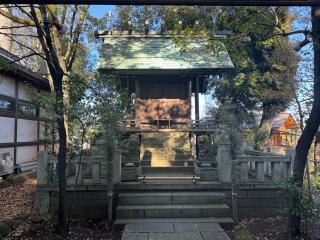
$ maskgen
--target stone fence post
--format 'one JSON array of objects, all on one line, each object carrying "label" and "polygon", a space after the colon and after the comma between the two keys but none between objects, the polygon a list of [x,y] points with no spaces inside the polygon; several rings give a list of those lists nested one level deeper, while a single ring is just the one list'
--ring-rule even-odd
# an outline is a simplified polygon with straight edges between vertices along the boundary
[{"label": "stone fence post", "polygon": [[229,144],[219,144],[218,147],[217,154],[217,158],[219,174],[219,181],[223,182],[224,183],[230,183],[232,180],[231,171],[232,173],[232,162],[231,149],[231,145]]},{"label": "stone fence post", "polygon": [[43,215],[44,214],[48,214],[49,212],[50,200],[50,193],[46,186],[48,183],[48,155],[47,151],[42,151],[38,153],[38,157],[37,180],[37,185],[35,195],[35,200],[33,206],[33,211],[37,214]]},{"label": "stone fence post", "polygon": [[295,148],[290,148],[292,149],[287,149],[286,151],[286,155],[290,157],[290,164],[289,175],[291,175],[286,177],[288,177],[292,176],[293,172],[294,162],[296,152]]},{"label": "stone fence post", "polygon": [[113,183],[116,184],[121,182],[121,155],[118,144],[118,141],[115,142],[116,146],[115,149],[116,149],[113,156]]},{"label": "stone fence post", "polygon": [[38,162],[37,175],[37,184],[40,185],[44,185],[48,183],[48,155],[47,151],[41,151],[38,153],[38,157],[37,162]]}]

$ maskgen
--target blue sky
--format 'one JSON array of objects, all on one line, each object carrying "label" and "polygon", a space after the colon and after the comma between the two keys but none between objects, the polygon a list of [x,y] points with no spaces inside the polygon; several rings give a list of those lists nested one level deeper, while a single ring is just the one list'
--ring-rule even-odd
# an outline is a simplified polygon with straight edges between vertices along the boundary
[{"label": "blue sky", "polygon": [[107,13],[109,12],[107,11],[113,11],[115,7],[114,5],[94,5],[90,6],[90,13],[95,16],[98,17],[102,17]]}]

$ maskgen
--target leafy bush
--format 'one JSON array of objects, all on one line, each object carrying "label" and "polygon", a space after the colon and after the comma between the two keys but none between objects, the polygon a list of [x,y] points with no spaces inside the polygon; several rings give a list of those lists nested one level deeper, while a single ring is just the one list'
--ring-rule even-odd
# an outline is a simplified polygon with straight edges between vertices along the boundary
[{"label": "leafy bush", "polygon": [[311,188],[315,191],[320,191],[320,176],[315,177],[311,178]]},{"label": "leafy bush", "polygon": [[288,214],[290,214],[298,216],[307,216],[312,213],[315,208],[314,202],[313,201],[308,194],[306,186],[302,185],[304,186],[301,188],[295,183],[294,178],[288,178],[290,179],[282,180],[279,185],[280,189],[280,191],[284,196],[287,200],[285,205],[282,206],[283,213]]}]

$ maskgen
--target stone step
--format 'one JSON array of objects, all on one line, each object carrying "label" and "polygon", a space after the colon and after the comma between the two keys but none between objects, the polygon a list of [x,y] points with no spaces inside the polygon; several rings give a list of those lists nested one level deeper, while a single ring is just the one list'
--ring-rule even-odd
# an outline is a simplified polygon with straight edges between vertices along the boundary
[{"label": "stone step", "polygon": [[181,166],[163,167],[150,167],[142,166],[141,169],[143,174],[158,173],[175,173],[179,174],[184,173],[188,173],[193,174],[195,168],[192,166]]},{"label": "stone step", "polygon": [[225,202],[225,194],[221,192],[135,192],[131,193],[120,193],[118,196],[118,203],[121,205],[158,205],[162,204],[166,205],[173,204],[195,204],[193,203],[202,204],[217,204]]},{"label": "stone step", "polygon": [[118,205],[116,210],[117,218],[175,218],[206,217],[231,217],[231,210],[227,204],[181,204],[179,205]]},{"label": "stone step", "polygon": [[140,157],[141,160],[152,160],[154,159],[159,160],[163,159],[168,160],[192,160],[194,159],[192,155],[190,154],[161,154],[157,153],[159,154],[141,154]]},{"label": "stone step", "polygon": [[223,217],[219,218],[213,217],[209,217],[211,218],[118,218],[115,220],[115,224],[139,223],[151,223],[149,222],[156,223],[204,223],[210,223],[229,224],[234,224],[234,222],[232,218],[228,217]]},{"label": "stone step", "polygon": [[182,137],[189,138],[189,133],[187,132],[148,132],[150,133],[143,132],[145,133],[141,133],[142,139],[165,139],[177,137]]},{"label": "stone step", "polygon": [[177,155],[186,156],[191,155],[191,149],[171,148],[153,147],[141,147],[141,153],[139,154],[148,155],[158,154],[173,155]]},{"label": "stone step", "polygon": [[168,148],[159,147],[155,146],[151,147],[147,147],[141,146],[140,151],[140,156],[143,155],[163,154],[168,155],[175,155],[180,156],[178,155],[185,156],[190,156],[191,154],[191,148],[185,148],[183,149],[178,147],[176,148],[172,147]]},{"label": "stone step", "polygon": [[141,182],[129,182],[131,183],[123,182],[115,185],[115,189],[118,191],[124,192],[131,191],[143,191],[141,192],[150,191],[159,191],[157,190],[164,191],[197,191],[201,190],[212,191],[212,190],[216,191],[220,191],[226,188],[227,187],[231,189],[231,185],[222,184],[221,182],[215,181],[210,181],[206,182],[202,181],[198,182],[195,184],[191,182],[182,183],[180,182],[176,182],[172,181],[163,183],[153,182],[149,183],[148,181],[144,184],[139,183]]},{"label": "stone step", "polygon": [[[187,166],[194,166],[195,164],[196,163],[192,160],[169,160],[163,159],[164,162],[165,160],[168,164],[168,165],[177,167],[178,166],[182,166],[180,167]],[[151,166],[152,162],[152,160],[141,160],[140,163],[141,166]],[[157,161],[161,161],[163,160],[159,160]]]}]

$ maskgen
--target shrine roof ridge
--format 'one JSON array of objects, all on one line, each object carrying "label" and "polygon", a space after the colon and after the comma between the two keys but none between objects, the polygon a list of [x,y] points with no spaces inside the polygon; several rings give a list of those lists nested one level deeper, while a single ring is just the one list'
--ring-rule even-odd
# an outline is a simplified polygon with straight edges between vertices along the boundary
[{"label": "shrine roof ridge", "polygon": [[[119,31],[101,30],[97,30],[95,34],[96,38],[126,38],[124,37],[131,38],[172,38],[173,32],[167,31],[152,31],[154,30],[146,31],[128,31],[130,30],[123,31]],[[215,38],[219,39],[223,39],[232,34],[232,31],[226,30],[222,30],[224,31],[219,31],[212,35]],[[193,37],[197,37],[195,34]],[[201,38],[201,36],[198,37]]]}]

